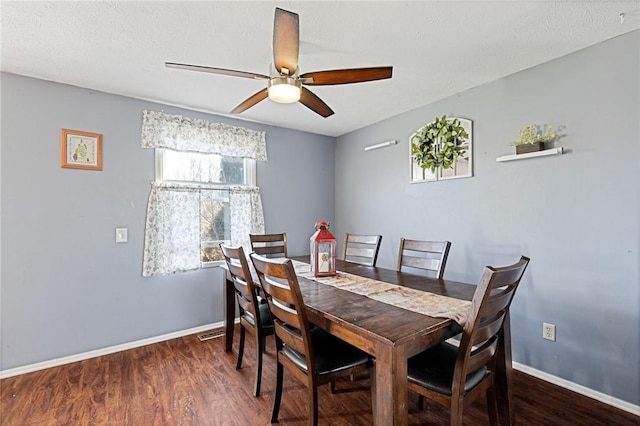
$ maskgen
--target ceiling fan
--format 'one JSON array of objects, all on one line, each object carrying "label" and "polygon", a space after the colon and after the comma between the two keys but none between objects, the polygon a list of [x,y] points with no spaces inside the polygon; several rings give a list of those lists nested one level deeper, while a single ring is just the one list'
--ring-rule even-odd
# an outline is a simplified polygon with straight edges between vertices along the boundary
[{"label": "ceiling fan", "polygon": [[371,81],[392,78],[392,66],[381,67],[329,70],[305,73],[300,75],[298,68],[299,46],[299,15],[276,7],[274,21],[273,48],[275,75],[270,76],[248,72],[204,66],[165,62],[166,67],[211,73],[246,78],[268,80],[267,87],[255,93],[232,110],[231,114],[239,114],[267,98],[280,103],[292,103],[298,101],[321,116],[325,118],[335,113],[332,109],[316,95],[304,86],[327,85],[336,85]]}]

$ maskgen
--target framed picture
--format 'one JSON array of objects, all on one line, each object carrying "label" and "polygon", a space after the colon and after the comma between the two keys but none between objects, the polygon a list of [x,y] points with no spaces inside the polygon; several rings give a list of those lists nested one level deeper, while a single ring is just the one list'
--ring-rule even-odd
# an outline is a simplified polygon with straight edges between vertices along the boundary
[{"label": "framed picture", "polygon": [[66,129],[61,129],[61,168],[68,168],[102,171],[102,134]]},{"label": "framed picture", "polygon": [[[464,155],[458,158],[455,164],[449,169],[443,169],[439,167],[433,172],[429,169],[422,169],[417,162],[411,150],[413,135],[411,136],[409,145],[410,149],[409,155],[410,159],[410,183],[434,182],[442,180],[473,177],[473,124],[472,120],[461,118],[457,118],[464,129],[468,133],[469,137],[462,146],[466,149]],[[451,117],[450,120],[452,120],[457,117]]]}]

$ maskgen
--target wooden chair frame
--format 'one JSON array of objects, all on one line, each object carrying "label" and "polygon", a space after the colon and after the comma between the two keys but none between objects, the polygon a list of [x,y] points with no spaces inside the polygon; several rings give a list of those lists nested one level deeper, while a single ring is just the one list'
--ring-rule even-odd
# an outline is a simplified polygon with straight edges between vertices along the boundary
[{"label": "wooden chair frame", "polygon": [[242,365],[246,332],[254,336],[257,352],[257,363],[255,375],[254,396],[260,396],[262,366],[262,354],[265,349],[266,337],[274,334],[273,326],[269,318],[262,318],[260,306],[257,295],[257,288],[253,282],[247,259],[242,246],[234,247],[220,244],[230,275],[234,284],[239,310],[240,326],[240,336],[238,356],[236,369],[240,369]]},{"label": "wooden chair frame", "polygon": [[382,235],[367,235],[346,233],[345,236],[343,260],[368,266],[376,266],[378,255],[380,248],[382,239]]},{"label": "wooden chair frame", "polygon": [[[271,422],[277,423],[283,388],[283,375],[285,369],[300,381],[306,384],[309,390],[308,399],[311,413],[309,420],[309,425],[318,425],[317,387],[343,377],[347,377],[351,374],[369,368],[368,356],[367,363],[320,375],[316,369],[316,357],[311,336],[312,334],[297,277],[291,260],[270,259],[253,253],[251,257],[270,307],[273,319],[277,351],[277,382]],[[305,370],[289,356],[285,346],[305,356]]]},{"label": "wooden chair frame", "polygon": [[[505,267],[485,267],[472,301],[471,309],[463,324],[462,337],[457,352],[452,380],[451,394],[447,395],[420,385],[418,377],[420,373],[415,371],[410,358],[409,363],[409,390],[421,395],[420,403],[422,407],[422,395],[450,409],[450,425],[462,425],[463,409],[486,393],[489,418],[492,425],[499,424],[497,401],[495,386],[495,370],[498,342],[502,337],[504,322],[508,315],[510,306],[517,288],[530,260],[524,256],[516,263]],[[465,385],[469,375],[481,369],[486,366],[486,371],[478,384],[465,392]],[[432,363],[432,369],[438,369]],[[420,359],[419,355],[412,359]]]},{"label": "wooden chair frame", "polygon": [[401,238],[399,247],[399,251],[396,271],[401,271],[403,266],[431,271],[435,273],[436,278],[441,279],[443,278],[445,268],[451,244],[449,241],[429,241],[413,240]]}]

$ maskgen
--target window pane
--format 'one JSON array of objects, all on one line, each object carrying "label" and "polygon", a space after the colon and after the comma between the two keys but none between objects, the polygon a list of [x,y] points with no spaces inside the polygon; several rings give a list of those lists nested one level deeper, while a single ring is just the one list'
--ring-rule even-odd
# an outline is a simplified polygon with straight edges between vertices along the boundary
[{"label": "window pane", "polygon": [[225,261],[222,251],[219,246],[217,247],[209,247],[201,249],[201,261],[204,262]]},{"label": "window pane", "polygon": [[222,252],[218,245],[219,242],[228,242],[230,239],[230,208],[228,191],[205,191],[201,192],[200,213],[201,262],[223,261],[224,259]]},{"label": "window pane", "polygon": [[201,196],[200,209],[200,235],[202,243],[213,241],[219,241],[230,240],[230,206],[229,202],[228,191],[203,191]]},{"label": "window pane", "polygon": [[180,152],[164,149],[163,176],[164,180],[172,180],[198,182],[232,184],[244,184],[244,160],[239,158],[222,157],[214,154],[208,154]]}]

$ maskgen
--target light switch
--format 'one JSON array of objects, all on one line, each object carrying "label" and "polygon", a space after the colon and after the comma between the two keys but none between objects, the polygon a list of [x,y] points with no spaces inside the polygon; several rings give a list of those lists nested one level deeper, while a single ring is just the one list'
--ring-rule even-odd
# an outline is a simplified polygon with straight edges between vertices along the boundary
[{"label": "light switch", "polygon": [[126,228],[116,228],[116,243],[126,243],[128,239],[128,229]]}]

